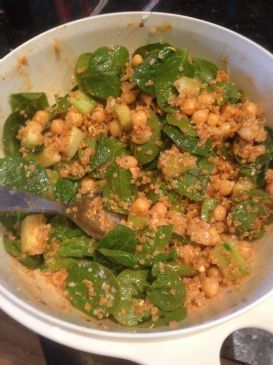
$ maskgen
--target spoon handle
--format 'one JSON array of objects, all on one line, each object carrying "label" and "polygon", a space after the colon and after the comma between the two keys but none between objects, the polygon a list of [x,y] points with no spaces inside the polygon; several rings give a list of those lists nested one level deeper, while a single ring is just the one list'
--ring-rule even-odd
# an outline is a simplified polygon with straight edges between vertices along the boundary
[{"label": "spoon handle", "polygon": [[0,212],[13,212],[36,213],[41,213],[58,214],[65,215],[65,206],[58,202],[46,199],[20,191],[14,189],[4,188],[0,188]]}]

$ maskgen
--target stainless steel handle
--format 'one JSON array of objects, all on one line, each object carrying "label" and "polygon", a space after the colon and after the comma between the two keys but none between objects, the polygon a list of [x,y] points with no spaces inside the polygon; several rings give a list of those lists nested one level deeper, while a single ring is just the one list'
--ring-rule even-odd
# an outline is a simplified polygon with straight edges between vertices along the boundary
[{"label": "stainless steel handle", "polygon": [[14,189],[4,188],[0,188],[0,212],[6,213],[9,212],[39,213],[60,214],[65,214],[65,206],[61,203],[33,195],[20,191]]}]

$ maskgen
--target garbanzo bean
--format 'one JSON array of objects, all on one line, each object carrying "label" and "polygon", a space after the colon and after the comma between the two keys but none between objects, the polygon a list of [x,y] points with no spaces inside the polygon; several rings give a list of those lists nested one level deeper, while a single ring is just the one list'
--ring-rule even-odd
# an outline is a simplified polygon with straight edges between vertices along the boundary
[{"label": "garbanzo bean", "polygon": [[161,217],[161,218],[165,216],[167,212],[167,208],[165,204],[161,202],[157,202],[151,209],[151,212],[152,214],[158,216],[156,217]]},{"label": "garbanzo bean", "polygon": [[151,201],[144,197],[143,197],[135,200],[132,205],[132,212],[137,215],[145,215],[148,211],[151,205]]},{"label": "garbanzo bean", "polygon": [[219,289],[219,284],[218,280],[214,277],[206,277],[202,279],[201,284],[203,290],[206,296],[206,297],[211,298],[215,297],[218,293],[220,288]]},{"label": "garbanzo bean", "polygon": [[56,119],[52,120],[52,121],[50,125],[50,128],[51,132],[55,134],[60,135],[63,133],[65,124],[64,120],[60,119]]},{"label": "garbanzo bean", "polygon": [[143,57],[139,54],[135,54],[132,59],[132,65],[136,67],[137,66],[143,62]]},{"label": "garbanzo bean", "polygon": [[90,177],[86,176],[88,177],[83,178],[80,184],[80,193],[83,194],[87,194],[93,192],[95,190],[96,186],[95,180],[94,180]]},{"label": "garbanzo bean", "polygon": [[119,137],[121,134],[122,130],[120,124],[117,120],[114,120],[110,122],[109,126],[109,130],[112,136],[115,137]]},{"label": "garbanzo bean", "polygon": [[76,127],[80,127],[83,123],[83,115],[77,111],[71,110],[69,111],[68,111],[65,117],[65,120],[69,123],[70,123]]}]

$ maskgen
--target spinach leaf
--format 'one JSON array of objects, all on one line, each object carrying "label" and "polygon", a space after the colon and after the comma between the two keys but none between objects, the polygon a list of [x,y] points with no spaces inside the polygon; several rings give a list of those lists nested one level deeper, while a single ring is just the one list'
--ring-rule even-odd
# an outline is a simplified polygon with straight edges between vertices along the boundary
[{"label": "spinach leaf", "polygon": [[28,256],[24,254],[21,252],[21,248],[20,241],[11,239],[6,235],[4,235],[3,241],[6,252],[10,254],[11,256],[16,257],[19,262],[23,265],[30,269],[35,269],[39,268],[43,264],[43,260],[42,255]]},{"label": "spinach leaf", "polygon": [[[50,236],[51,240],[55,240],[58,242],[59,246],[54,259],[68,257],[82,258],[86,256],[93,256],[93,253],[96,247],[96,241],[89,237],[73,224],[66,219],[61,217],[55,217],[50,221],[51,227]],[[49,254],[50,257],[50,251]]]},{"label": "spinach leaf", "polygon": [[64,240],[71,238],[79,237],[83,236],[88,237],[79,228],[67,219],[63,217],[59,216],[55,216],[50,222],[51,228],[50,233],[50,237],[51,239]]},{"label": "spinach leaf", "polygon": [[142,241],[143,243],[143,252],[146,253],[153,254],[155,251],[158,252],[162,251],[169,243],[172,235],[173,227],[170,223],[169,225],[166,225],[157,227],[156,231],[152,231],[148,229],[145,230],[142,236],[141,242]]},{"label": "spinach leaf", "polygon": [[121,46],[115,46],[111,50],[105,47],[102,47],[96,50],[89,59],[87,70],[81,74],[81,79],[80,83],[83,90],[91,95],[102,99],[106,99],[110,96],[116,97],[120,95],[120,75],[121,75],[128,57],[128,50]]},{"label": "spinach leaf", "polygon": [[210,174],[214,166],[213,164],[209,163],[205,160],[200,160],[195,168],[188,170],[181,178],[173,180],[177,186],[175,189],[176,192],[183,196],[185,196],[192,200],[197,201],[202,201],[204,198],[204,194],[208,184]]},{"label": "spinach leaf", "polygon": [[159,73],[154,81],[154,87],[157,101],[161,109],[168,113],[172,112],[173,108],[169,104],[168,102],[175,93],[175,89],[173,85],[174,81],[178,79],[181,73],[183,58],[175,56],[167,59],[162,66]]},{"label": "spinach leaf", "polygon": [[44,168],[31,162],[29,162],[18,156],[13,156],[0,159],[0,186],[19,189],[33,194],[46,196],[47,194],[49,181],[48,180],[48,176]]},{"label": "spinach leaf", "polygon": [[150,112],[150,116],[147,122],[147,125],[151,128],[152,132],[152,136],[148,142],[141,145],[136,144],[132,143],[131,145],[131,149],[134,155],[138,161],[140,165],[146,165],[150,163],[157,158],[160,152],[160,147],[159,149],[158,143],[160,139],[161,129],[162,126],[156,115],[152,112]]},{"label": "spinach leaf", "polygon": [[193,63],[194,71],[194,77],[201,80],[201,81],[208,82],[216,78],[217,73],[218,69],[214,64],[204,59],[199,58],[195,58]]},{"label": "spinach leaf", "polygon": [[241,234],[252,229],[254,223],[256,219],[265,213],[265,211],[263,207],[251,199],[247,199],[247,200],[238,203],[233,207],[231,211],[231,215],[232,221],[233,221],[236,228],[236,232],[237,234]]},{"label": "spinach leaf", "polygon": [[71,238],[66,239],[62,241],[59,248],[57,253],[59,257],[69,257],[82,258],[90,256],[92,257],[94,251],[96,247],[96,243],[95,240],[94,240],[82,235],[81,237]]},{"label": "spinach leaf", "polygon": [[156,279],[151,285],[148,292],[148,298],[159,308],[164,311],[168,312],[172,311],[181,307],[183,302],[185,298],[185,289],[184,285],[181,280],[180,276],[175,272],[169,269],[164,272],[160,273]]},{"label": "spinach leaf", "polygon": [[10,102],[11,106],[13,112],[17,112],[21,114],[22,114],[28,118],[32,118],[35,113],[39,110],[43,110],[48,107],[48,103],[46,95],[42,92],[35,93],[29,92],[31,93],[22,93],[12,94],[10,98]]},{"label": "spinach leaf", "polygon": [[123,270],[118,276],[117,279],[119,284],[120,290],[121,299],[128,299],[140,297],[142,296],[148,286],[147,278],[148,276],[148,270],[139,270],[125,269],[127,270]]},{"label": "spinach leaf", "polygon": [[183,134],[187,136],[196,137],[197,135],[197,133],[193,126],[191,125],[189,120],[186,118],[178,120],[176,119],[174,115],[170,114],[168,114],[166,118],[166,120],[168,124],[179,128],[179,129]]},{"label": "spinach leaf", "polygon": [[57,199],[66,204],[72,201],[75,197],[78,191],[79,187],[79,182],[74,180],[70,180],[63,178],[59,178],[55,184],[53,186],[53,199]]},{"label": "spinach leaf", "polygon": [[209,139],[201,146],[199,146],[199,138],[197,137],[186,135],[182,133],[179,129],[173,126],[166,124],[165,124],[163,128],[163,132],[181,149],[184,151],[186,151],[199,156],[206,157],[210,155],[211,153],[212,147],[212,143],[211,139]]},{"label": "spinach leaf", "polygon": [[45,260],[45,268],[50,270],[50,271],[54,272],[58,271],[62,269],[67,269],[68,271],[74,266],[78,263],[78,260],[74,258],[68,257],[59,257],[55,255],[53,256],[48,257],[45,255],[44,254]]},{"label": "spinach leaf", "polygon": [[116,320],[123,325],[131,327],[136,326],[150,317],[150,311],[140,311],[139,313],[135,310],[138,303],[138,299],[141,300],[143,296],[148,285],[147,278],[148,274],[148,270],[136,270],[126,269],[119,274],[117,278],[118,282],[120,288],[121,300],[119,304],[113,312],[113,314]]},{"label": "spinach leaf", "polygon": [[106,234],[99,242],[97,249],[105,248],[108,249],[115,250],[119,250],[127,252],[134,253],[136,248],[136,238],[135,233],[133,230],[126,226],[122,225],[116,225],[113,229]]},{"label": "spinach leaf", "polygon": [[51,121],[57,117],[61,116],[62,114],[66,113],[70,105],[70,103],[67,98],[67,96],[63,97],[61,97],[57,99],[56,104],[51,107],[50,112],[49,121]]},{"label": "spinach leaf", "polygon": [[66,280],[66,289],[72,304],[79,309],[91,316],[94,316],[98,318],[108,317],[119,303],[120,297],[119,285],[113,273],[105,267],[95,262],[81,260],[70,268],[68,276]]},{"label": "spinach leaf", "polygon": [[141,324],[137,327],[146,328],[152,328],[157,327],[168,326],[172,322],[179,322],[186,318],[187,314],[187,312],[185,308],[180,308],[182,309],[177,309],[173,311],[169,312],[159,311],[158,316],[160,317],[155,321],[151,321],[153,320],[146,321],[142,324]]},{"label": "spinach leaf", "polygon": [[210,222],[213,214],[214,209],[216,208],[219,203],[217,199],[213,198],[206,198],[203,202],[201,208],[201,219],[205,221],[206,222]]},{"label": "spinach leaf", "polygon": [[121,250],[102,248],[97,248],[97,251],[105,257],[111,262],[118,265],[122,265],[128,267],[134,268],[138,267],[138,264],[139,258],[136,254],[129,252]]},{"label": "spinach leaf", "polygon": [[156,94],[154,82],[157,77],[161,74],[162,65],[164,65],[165,61],[172,56],[176,55],[175,49],[168,47],[161,49],[156,49],[149,54],[140,65],[136,67],[133,76],[134,80],[140,89],[145,92],[152,95]]},{"label": "spinach leaf", "polygon": [[121,155],[125,153],[125,149],[124,145],[115,139],[106,137],[104,134],[101,134],[98,139],[96,147],[94,156],[91,162],[91,167],[92,169],[96,169],[100,167],[106,163],[112,163],[115,161],[116,157]]},{"label": "spinach leaf", "polygon": [[162,50],[167,47],[172,48],[168,43],[162,42],[158,42],[160,43],[153,43],[142,46],[138,48],[134,51],[133,55],[138,54],[139,54],[144,58],[145,58],[153,51],[158,51]]},{"label": "spinach leaf", "polygon": [[235,245],[229,242],[230,243],[225,243],[216,245],[211,251],[211,253],[215,260],[217,265],[223,273],[225,277],[229,280],[236,280],[248,275],[250,271],[248,265],[244,259],[239,253]]},{"label": "spinach leaf", "polygon": [[2,142],[4,147],[4,151],[7,156],[15,155],[19,154],[20,145],[20,141],[17,139],[17,135],[20,128],[24,123],[26,119],[26,118],[21,115],[21,114],[17,112],[12,112],[8,117],[5,122],[3,132],[2,138]]},{"label": "spinach leaf", "polygon": [[108,209],[114,212],[123,214],[127,213],[131,202],[137,194],[137,190],[135,186],[131,182],[132,176],[130,171],[119,166],[115,165],[108,169],[106,175],[106,179],[107,183],[103,189],[103,196],[105,200],[105,203]]},{"label": "spinach leaf", "polygon": [[81,78],[83,74],[87,71],[89,63],[92,57],[92,53],[82,53],[78,58],[75,65],[74,72],[77,82],[78,85],[81,89],[82,85]]},{"label": "spinach leaf", "polygon": [[0,221],[5,228],[9,231],[12,232],[17,238],[20,234],[20,226],[21,222],[25,216],[26,215],[24,213],[14,212],[11,213],[5,213],[0,215]]},{"label": "spinach leaf", "polygon": [[220,105],[224,104],[227,102],[234,104],[238,103],[241,100],[242,94],[239,88],[237,88],[234,84],[225,82],[220,82],[215,85],[217,88],[218,86],[222,88],[222,95],[220,103]]}]

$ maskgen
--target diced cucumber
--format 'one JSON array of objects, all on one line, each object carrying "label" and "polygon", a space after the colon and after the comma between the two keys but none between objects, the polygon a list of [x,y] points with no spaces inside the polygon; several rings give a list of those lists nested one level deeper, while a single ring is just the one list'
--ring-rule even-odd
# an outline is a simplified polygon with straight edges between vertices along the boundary
[{"label": "diced cucumber", "polygon": [[123,130],[128,131],[130,131],[132,127],[131,116],[131,112],[128,106],[124,104],[117,104],[114,109],[115,114]]},{"label": "diced cucumber", "polygon": [[250,271],[247,263],[243,257],[240,254],[234,244],[229,242],[229,243],[218,244],[212,249],[211,253],[215,260],[217,265],[227,279],[233,281],[240,279],[249,274]]},{"label": "diced cucumber", "polygon": [[128,217],[128,222],[131,223],[134,229],[139,230],[144,229],[149,223],[148,217],[144,216],[140,216],[129,214]]},{"label": "diced cucumber", "polygon": [[43,138],[42,131],[43,127],[39,124],[37,123],[31,122],[26,126],[24,127],[21,139],[21,143],[22,147],[28,148],[32,148],[43,144]]},{"label": "diced cucumber", "polygon": [[61,161],[61,156],[59,153],[55,152],[48,148],[44,148],[42,152],[40,154],[34,155],[32,157],[36,162],[46,168],[51,166]]},{"label": "diced cucumber", "polygon": [[81,91],[79,90],[78,90],[74,92],[68,97],[68,101],[79,111],[84,114],[89,114],[95,107],[97,103],[87,95]]},{"label": "diced cucumber", "polygon": [[73,126],[67,137],[69,139],[66,141],[67,145],[65,152],[64,150],[65,155],[69,158],[71,158],[75,155],[78,150],[79,146],[82,141],[84,137],[84,136],[80,129],[74,126]]},{"label": "diced cucumber", "polygon": [[29,215],[24,218],[21,224],[20,230],[21,238],[21,247],[22,253],[24,253],[31,256],[41,254],[45,252],[47,248],[47,238],[46,222],[45,218],[43,214],[35,214],[33,215]]},{"label": "diced cucumber", "polygon": [[174,82],[174,85],[180,94],[186,94],[184,95],[194,96],[198,95],[201,87],[201,83],[199,80],[183,76]]}]

